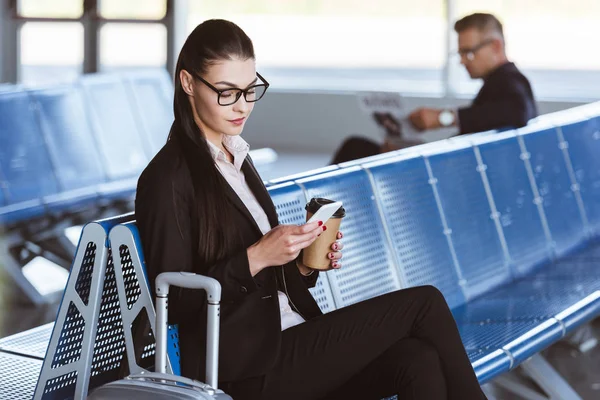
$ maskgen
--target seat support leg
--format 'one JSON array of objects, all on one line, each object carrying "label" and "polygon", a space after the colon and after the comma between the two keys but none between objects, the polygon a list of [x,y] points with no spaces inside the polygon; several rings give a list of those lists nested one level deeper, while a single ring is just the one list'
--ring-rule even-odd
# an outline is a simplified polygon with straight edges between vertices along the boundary
[{"label": "seat support leg", "polygon": [[564,379],[540,354],[537,354],[521,365],[522,371],[528,376],[547,393],[550,400],[583,400],[568,383]]},{"label": "seat support leg", "polygon": [[493,384],[505,390],[518,395],[518,399],[529,400],[548,400],[548,398],[545,394],[541,394],[526,383],[524,378],[520,377],[515,371],[501,375],[493,380]]}]

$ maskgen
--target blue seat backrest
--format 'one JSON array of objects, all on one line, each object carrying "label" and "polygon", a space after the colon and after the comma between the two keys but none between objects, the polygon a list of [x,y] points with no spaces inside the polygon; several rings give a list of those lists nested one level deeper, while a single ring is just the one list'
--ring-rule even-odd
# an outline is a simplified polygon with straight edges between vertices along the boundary
[{"label": "blue seat backrest", "polygon": [[566,142],[568,142],[568,150],[576,179],[580,187],[581,194],[587,217],[592,228],[598,233],[600,233],[600,116],[596,116],[561,126],[559,126]]},{"label": "blue seat backrest", "polygon": [[303,179],[297,182],[305,188],[309,198],[322,197],[342,202],[347,213],[341,224],[341,230],[344,235],[343,242],[349,244],[344,248],[343,268],[328,274],[336,304],[338,308],[399,289],[400,285],[397,266],[388,243],[370,180],[365,170],[355,167]]},{"label": "blue seat backrest", "polygon": [[80,82],[83,88],[94,135],[100,151],[103,157],[103,163],[108,175],[109,180],[115,180],[134,177],[138,176],[147,164],[148,160],[141,137],[141,127],[134,115],[130,99],[120,78],[112,75],[90,75],[82,78]]},{"label": "blue seat backrest", "polygon": [[480,153],[496,208],[499,213],[499,219],[507,245],[513,270],[516,276],[526,274],[551,256],[549,238],[545,231],[535,198],[531,180],[526,167],[527,158],[521,148],[518,140],[514,133],[509,133],[500,138],[494,137],[481,139],[480,143],[476,143],[476,150]]},{"label": "blue seat backrest", "polygon": [[508,264],[486,192],[474,150],[471,146],[466,147],[462,144],[453,150],[443,150],[439,153],[428,155],[426,159],[431,168],[432,178],[440,198],[441,208],[450,231],[452,244],[456,254],[461,275],[466,282],[466,294],[468,298],[482,294],[494,286],[507,282],[512,277]]},{"label": "blue seat backrest", "polygon": [[4,193],[5,179],[0,169],[0,207],[4,207],[2,206],[6,205],[6,201]]},{"label": "blue seat backrest", "polygon": [[36,199],[40,199],[44,196],[57,193],[58,189],[52,166],[39,123],[39,119],[28,94],[24,91],[0,93],[0,169],[6,181],[7,189],[7,203],[12,204]]},{"label": "blue seat backrest", "polygon": [[[306,203],[306,198],[302,189],[296,184],[291,182],[273,186],[268,188],[269,193],[275,205],[279,218],[279,224],[298,225],[303,224],[306,220],[306,212],[304,208]],[[333,296],[329,285],[328,278],[329,273],[321,272],[315,287],[309,290],[319,305],[323,312],[328,312],[336,309]]]},{"label": "blue seat backrest", "polygon": [[69,86],[37,90],[30,93],[39,111],[42,129],[60,186],[64,190],[70,190],[95,185],[106,180],[104,171],[90,127],[89,121],[83,103],[83,96],[78,88]]},{"label": "blue seat backrest", "polygon": [[390,159],[375,163],[365,165],[373,176],[377,194],[382,207],[384,219],[388,226],[392,244],[396,254],[402,277],[407,287],[426,285],[433,285],[441,291],[452,308],[465,302],[463,290],[459,283],[459,278],[440,214],[424,159],[417,156]]},{"label": "blue seat backrest", "polygon": [[126,75],[124,79],[131,96],[134,109],[138,116],[144,132],[143,138],[147,142],[146,146],[152,152],[151,156],[157,153],[163,146],[166,143],[170,128],[174,120],[173,113],[173,85],[166,70],[162,69],[154,71],[140,71],[133,74]]},{"label": "blue seat backrest", "polygon": [[563,151],[560,147],[558,132],[555,127],[547,127],[541,130],[534,127],[526,127],[518,131],[530,156],[530,160],[538,191],[543,202],[543,207],[550,231],[556,256],[560,256],[582,242],[585,234],[582,220],[576,197],[566,166]]}]

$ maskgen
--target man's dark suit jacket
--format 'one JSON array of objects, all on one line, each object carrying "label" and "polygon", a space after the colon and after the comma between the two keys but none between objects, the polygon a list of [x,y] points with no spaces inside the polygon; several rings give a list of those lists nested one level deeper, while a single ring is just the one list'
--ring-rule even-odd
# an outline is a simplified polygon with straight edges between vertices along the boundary
[{"label": "man's dark suit jacket", "polygon": [[[308,289],[316,284],[318,271],[307,277],[302,276],[294,262],[265,269],[254,277],[250,274],[247,248],[258,241],[263,236],[253,217],[230,186],[223,180],[229,202],[214,212],[230,213],[236,222],[230,229],[236,248],[227,259],[212,265],[206,265],[197,261],[198,240],[194,236],[194,227],[199,226],[194,191],[190,173],[178,139],[173,137],[149,164],[139,179],[136,200],[136,219],[142,242],[148,276],[152,286],[157,274],[167,271],[188,271],[216,278],[222,286],[219,381],[230,382],[262,375],[271,368],[278,356],[281,339],[281,326],[277,290],[286,292],[299,313],[307,320],[322,314]],[[172,288],[169,298],[169,322],[179,324],[182,375],[204,381],[205,373],[206,313],[204,292]],[[247,183],[266,213],[272,227],[279,225],[276,210],[262,181],[248,156],[242,167]]]},{"label": "man's dark suit jacket", "polygon": [[514,63],[508,62],[495,70],[484,79],[484,84],[470,107],[460,108],[458,112],[458,121],[461,134],[472,133],[508,127],[517,128],[526,125],[528,121],[538,115],[537,108],[529,81],[517,68]]}]

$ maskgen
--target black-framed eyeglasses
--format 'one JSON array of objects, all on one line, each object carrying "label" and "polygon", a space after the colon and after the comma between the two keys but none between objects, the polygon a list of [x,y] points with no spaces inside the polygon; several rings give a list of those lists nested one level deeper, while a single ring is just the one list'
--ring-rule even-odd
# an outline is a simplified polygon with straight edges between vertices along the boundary
[{"label": "black-framed eyeglasses", "polygon": [[257,76],[263,83],[259,84],[255,84],[245,89],[236,88],[220,89],[217,88],[201,77],[195,74],[194,77],[202,82],[212,90],[218,94],[218,105],[225,106],[235,104],[243,94],[246,102],[255,102],[261,99],[266,92],[270,84],[257,72]]},{"label": "black-framed eyeglasses", "polygon": [[490,44],[495,40],[493,39],[488,39],[483,41],[477,45],[471,48],[461,49],[458,50],[458,54],[461,58],[463,57],[468,58],[466,59],[470,61],[474,60],[476,52],[483,48],[484,47]]}]

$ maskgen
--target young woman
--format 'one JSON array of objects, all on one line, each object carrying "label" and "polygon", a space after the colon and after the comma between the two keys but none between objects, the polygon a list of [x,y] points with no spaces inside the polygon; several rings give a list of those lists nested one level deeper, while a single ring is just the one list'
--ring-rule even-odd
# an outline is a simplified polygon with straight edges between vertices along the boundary
[{"label": "young woman", "polygon": [[[235,399],[376,399],[395,394],[402,399],[485,399],[463,347],[454,320],[442,295],[434,287],[420,287],[395,292],[323,315],[307,289],[317,282],[318,273],[304,266],[298,258],[300,251],[312,243],[325,228],[318,222],[299,226],[279,225],[275,208],[248,154],[248,144],[239,136],[256,102],[265,94],[268,84],[255,69],[255,58],[252,42],[238,26],[225,20],[210,20],[201,24],[190,34],[181,51],[175,76],[174,121],[167,144],[150,163],[139,179],[135,210],[151,283],[163,271],[190,271],[216,278],[222,286],[220,372],[220,387]],[[201,291],[174,289],[170,296],[170,321],[179,324],[182,374],[193,379],[204,379],[205,341],[205,297]],[[331,244],[331,268],[340,268],[342,243]]]}]

